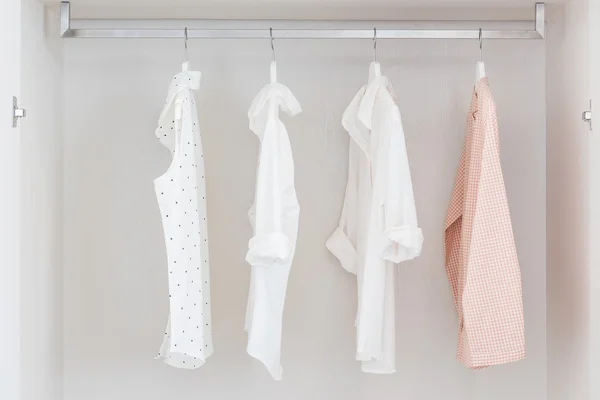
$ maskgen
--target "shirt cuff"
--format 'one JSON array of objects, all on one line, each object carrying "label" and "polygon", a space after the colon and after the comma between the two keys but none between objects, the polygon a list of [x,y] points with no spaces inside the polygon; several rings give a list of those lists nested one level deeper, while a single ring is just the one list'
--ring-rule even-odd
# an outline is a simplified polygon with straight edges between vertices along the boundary
[{"label": "shirt cuff", "polygon": [[381,248],[381,257],[392,262],[397,263],[413,259],[419,256],[421,252],[423,240],[422,229],[405,225],[400,227],[386,230],[385,233],[384,242]]},{"label": "shirt cuff", "polygon": [[249,249],[246,256],[246,260],[251,266],[264,267],[268,267],[276,263],[284,264],[291,252],[290,240],[282,233],[276,232],[272,233],[253,237],[249,242]]},{"label": "shirt cuff", "polygon": [[341,265],[347,272],[356,274],[356,251],[353,245],[347,236],[339,226],[327,241],[326,244],[327,249],[340,261]]}]

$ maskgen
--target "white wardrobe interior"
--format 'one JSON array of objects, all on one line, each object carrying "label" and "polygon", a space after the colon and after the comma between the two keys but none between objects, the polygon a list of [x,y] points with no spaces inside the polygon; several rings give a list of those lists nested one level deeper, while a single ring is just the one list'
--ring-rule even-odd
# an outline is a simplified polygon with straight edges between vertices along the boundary
[{"label": "white wardrobe interior", "polygon": [[[296,118],[286,118],[296,165],[296,187],[301,209],[298,245],[288,287],[282,344],[283,382],[274,382],[262,365],[245,353],[246,335],[243,328],[250,270],[244,259],[251,230],[246,213],[253,200],[258,141],[248,128],[247,111],[254,96],[269,79],[270,45],[269,40],[189,40],[190,64],[203,73],[197,97],[205,155],[211,264],[214,354],[199,371],[176,370],[154,359],[161,341],[168,312],[167,267],[161,224],[152,183],[169,165],[170,155],[153,135],[170,80],[180,69],[184,54],[182,41],[165,39],[59,39],[57,7],[24,0],[23,12],[36,16],[36,25],[23,27],[23,65],[32,70],[23,77],[23,101],[30,114],[22,123],[24,213],[23,271],[21,277],[23,399],[41,400],[288,399],[535,400],[572,398],[582,383],[577,371],[584,362],[570,355],[578,333],[564,328],[567,323],[578,327],[578,319],[568,311],[577,306],[578,279],[583,275],[563,242],[576,234],[577,222],[567,221],[560,209],[576,209],[576,205],[557,199],[571,175],[578,173],[572,146],[560,101],[569,94],[564,75],[577,79],[579,71],[562,60],[577,49],[562,49],[563,21],[582,11],[577,4],[549,6],[547,40],[486,40],[482,53],[499,114],[502,163],[522,273],[527,352],[526,361],[471,372],[456,361],[457,320],[444,265],[443,224],[463,144],[480,45],[475,40],[379,40],[376,58],[394,86],[402,114],[419,220],[425,239],[422,256],[400,266],[397,284],[397,374],[383,376],[363,374],[354,358],[355,278],[343,270],[324,244],[338,222],[346,181],[349,137],[341,125],[342,113],[358,89],[365,84],[374,49],[370,40],[278,40],[275,44],[279,80],[292,90],[304,109]],[[452,8],[452,16],[499,19],[512,14],[531,20],[533,6],[523,10]],[[432,7],[410,10],[418,18],[444,19],[449,11]],[[119,16],[120,9],[89,9],[87,16]],[[123,13],[141,16],[152,11],[124,9]],[[372,18],[390,17],[389,13],[374,8]],[[571,274],[561,271],[568,259]],[[407,15],[397,10],[397,20]]]}]

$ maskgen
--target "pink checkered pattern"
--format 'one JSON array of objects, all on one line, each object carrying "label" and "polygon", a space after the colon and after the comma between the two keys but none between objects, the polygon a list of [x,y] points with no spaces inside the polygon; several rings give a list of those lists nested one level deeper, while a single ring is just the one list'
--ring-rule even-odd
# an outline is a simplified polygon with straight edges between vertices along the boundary
[{"label": "pink checkered pattern", "polygon": [[445,263],[459,320],[458,350],[457,359],[469,368],[477,369],[518,360],[525,358],[524,328],[521,277],[499,155],[499,138],[495,104],[489,88],[487,78],[483,78],[476,84],[468,118],[468,132],[445,225]]}]

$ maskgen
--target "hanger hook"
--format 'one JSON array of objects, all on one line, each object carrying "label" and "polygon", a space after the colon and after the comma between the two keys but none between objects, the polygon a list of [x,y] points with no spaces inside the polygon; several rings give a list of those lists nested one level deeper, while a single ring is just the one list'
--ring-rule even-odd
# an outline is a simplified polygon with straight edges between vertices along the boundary
[{"label": "hanger hook", "polygon": [[375,26],[373,30],[374,32],[373,40],[374,56],[374,61],[377,62],[377,31]]},{"label": "hanger hook", "polygon": [[483,39],[482,30],[483,29],[479,28],[479,39],[480,57],[480,61],[483,61]]},{"label": "hanger hook", "polygon": [[275,50],[274,45],[273,30],[274,29],[270,28],[270,42],[272,51],[273,61],[275,61]]},{"label": "hanger hook", "polygon": [[188,29],[186,26],[184,29],[184,40],[185,58],[185,62],[189,61],[188,60]]}]

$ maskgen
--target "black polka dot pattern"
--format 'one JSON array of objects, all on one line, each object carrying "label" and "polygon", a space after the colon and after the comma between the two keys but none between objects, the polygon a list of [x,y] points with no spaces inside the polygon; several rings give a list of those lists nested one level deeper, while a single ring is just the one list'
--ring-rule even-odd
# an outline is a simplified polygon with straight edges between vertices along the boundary
[{"label": "black polka dot pattern", "polygon": [[197,89],[199,84],[199,72],[182,72],[174,78],[169,91],[168,100],[160,120],[156,135],[159,141],[172,152],[173,158],[172,163],[164,175],[155,180],[155,188],[162,219],[167,253],[170,313],[162,345],[158,357],[173,367],[189,369],[199,368],[213,352],[211,325],[209,264],[206,217],[206,199],[202,145],[193,90]]}]

